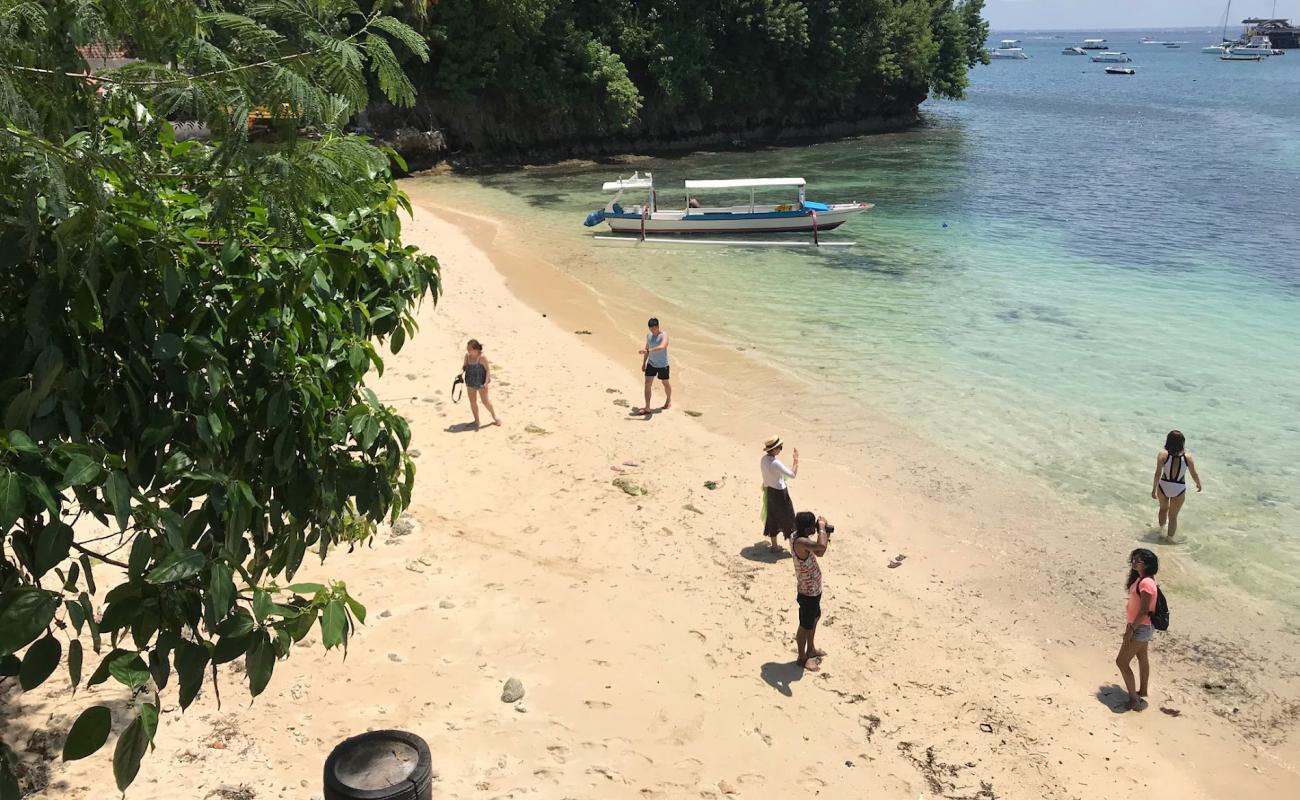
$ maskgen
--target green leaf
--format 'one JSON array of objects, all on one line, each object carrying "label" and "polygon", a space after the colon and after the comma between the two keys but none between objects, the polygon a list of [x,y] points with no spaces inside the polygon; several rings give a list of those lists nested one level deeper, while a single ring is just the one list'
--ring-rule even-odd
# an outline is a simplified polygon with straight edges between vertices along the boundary
[{"label": "green leaf", "polygon": [[145,574],[153,553],[153,542],[148,532],[142,531],[135,536],[128,559],[128,575],[132,581],[138,580]]},{"label": "green leaf", "polygon": [[179,297],[181,289],[181,275],[174,262],[169,262],[164,268],[164,297],[169,308],[174,307]]},{"label": "green leaf", "polygon": [[82,671],[83,659],[83,647],[80,641],[76,639],[72,639],[69,643],[67,663],[68,663],[69,677],[74,693],[80,683]]},{"label": "green leaf", "polygon": [[69,600],[64,603],[65,609],[73,625],[75,630],[78,635],[82,632],[85,622],[85,615],[84,611],[79,603]]},{"label": "green leaf", "polygon": [[164,690],[168,684],[171,672],[169,657],[171,650],[171,645],[162,643],[162,635],[159,642],[148,654],[148,668],[158,691]]},{"label": "green leaf", "polygon": [[228,615],[233,603],[235,592],[232,569],[225,562],[214,561],[210,566],[207,603],[210,610],[209,628],[214,628]]},{"label": "green leaf", "polygon": [[138,689],[146,684],[151,676],[148,667],[138,654],[127,652],[109,662],[109,672],[118,681],[133,690]]},{"label": "green leaf", "polygon": [[250,635],[240,636],[222,636],[213,649],[211,658],[214,664],[221,665],[234,660],[248,651]]},{"label": "green leaf", "polygon": [[120,530],[126,530],[130,519],[132,494],[129,480],[124,472],[114,469],[109,475],[105,487],[105,495],[112,509]]},{"label": "green leaf", "polygon": [[0,594],[0,602],[5,603],[0,610],[0,656],[14,653],[32,642],[52,621],[60,603],[59,594],[32,587],[21,587]]},{"label": "green leaf", "polygon": [[64,488],[86,485],[95,479],[101,471],[101,466],[95,461],[86,455],[78,453],[74,454],[64,472],[61,484]]},{"label": "green leaf", "polygon": [[260,695],[269,682],[273,671],[275,659],[275,652],[274,645],[265,631],[258,631],[253,634],[245,662],[246,670],[249,679],[250,693],[253,698]]},{"label": "green leaf", "polygon": [[0,469],[0,534],[7,530],[22,514],[24,509],[23,490],[17,474],[5,469]]},{"label": "green leaf", "polygon": [[52,522],[39,531],[35,549],[35,557],[34,574],[38,578],[66,559],[73,540],[73,529],[63,522]]},{"label": "green leaf", "polygon": [[296,583],[283,588],[287,591],[304,595],[314,595],[325,588],[323,584],[306,582],[304,583]]},{"label": "green leaf", "polygon": [[43,683],[57,669],[62,653],[62,644],[52,636],[46,636],[30,646],[25,654],[19,674],[19,684],[24,691],[30,691]]},{"label": "green leaf", "polygon": [[[130,785],[138,774],[140,763],[152,740],[156,725],[156,708],[149,704],[141,706],[140,713],[120,736],[115,747],[112,763],[115,780],[119,791],[125,791]],[[152,714],[145,709],[153,709]]]},{"label": "green leaf", "polygon": [[187,708],[196,697],[202,685],[205,669],[209,661],[209,654],[206,647],[183,639],[178,645],[175,656],[175,664],[178,680],[179,703],[182,709]]},{"label": "green leaf", "polygon": [[317,618],[317,610],[313,608],[306,608],[297,616],[288,620],[283,624],[282,629],[287,631],[294,642],[301,641],[310,631]]},{"label": "green leaf", "polygon": [[13,430],[8,435],[8,442],[10,447],[15,451],[21,454],[28,455],[40,455],[41,451],[27,434],[19,430]]},{"label": "green leaf", "polygon": [[348,607],[359,623],[364,623],[366,616],[366,608],[360,603],[349,595],[345,595],[344,599]]},{"label": "green leaf", "polygon": [[159,361],[169,361],[173,359],[180,353],[183,348],[183,340],[177,335],[170,333],[163,333],[158,338],[154,344],[152,349],[153,357]]},{"label": "green leaf", "polygon": [[95,671],[90,677],[87,682],[87,688],[92,687],[100,684],[106,681],[110,675],[110,668],[117,659],[128,659],[136,656],[135,654],[119,648],[113,648],[108,655],[103,658]]},{"label": "green leaf", "polygon": [[172,552],[160,564],[145,577],[147,582],[155,585],[172,583],[189,578],[199,573],[205,563],[205,557],[202,553],[192,550],[177,552]]},{"label": "green leaf", "polygon": [[18,675],[21,668],[21,660],[17,657],[13,655],[0,656],[0,677],[13,677]]},{"label": "green leaf", "polygon": [[104,745],[111,731],[112,715],[108,706],[99,705],[85,709],[73,724],[64,743],[62,757],[65,762],[79,760],[95,753]]},{"label": "green leaf", "polygon": [[254,617],[258,623],[262,623],[266,618],[274,609],[274,603],[270,593],[260,589],[254,589],[252,608]]},{"label": "green leaf", "polygon": [[322,611],[320,619],[320,625],[322,633],[322,642],[327,649],[342,645],[346,638],[346,629],[347,623],[343,603],[337,600],[331,600]]}]

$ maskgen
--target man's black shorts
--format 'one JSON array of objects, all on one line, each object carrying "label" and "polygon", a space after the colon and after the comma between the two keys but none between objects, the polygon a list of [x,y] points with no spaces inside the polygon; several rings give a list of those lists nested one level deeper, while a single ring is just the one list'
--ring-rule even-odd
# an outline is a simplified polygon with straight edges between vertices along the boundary
[{"label": "man's black shorts", "polygon": [[808,630],[814,629],[821,614],[820,603],[822,595],[811,596],[798,594],[797,599],[799,614],[799,627]]},{"label": "man's black shorts", "polygon": [[661,380],[665,381],[669,380],[670,370],[669,366],[657,367],[647,363],[645,367],[644,375],[648,378],[653,378],[657,377]]}]

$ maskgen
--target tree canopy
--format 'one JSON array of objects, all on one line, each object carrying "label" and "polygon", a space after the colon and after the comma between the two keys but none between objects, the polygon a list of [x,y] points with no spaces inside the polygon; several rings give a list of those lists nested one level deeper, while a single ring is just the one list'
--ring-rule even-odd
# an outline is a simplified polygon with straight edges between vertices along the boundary
[{"label": "tree canopy", "polygon": [[[263,692],[278,661],[316,625],[326,648],[342,647],[366,611],[342,583],[291,583],[304,559],[365,541],[409,504],[415,473],[407,423],[363,385],[366,374],[382,370],[379,343],[396,352],[414,331],[414,305],[439,291],[437,262],[401,242],[400,212],[410,208],[389,174],[390,155],[342,129],[375,89],[395,105],[413,103],[414,89],[398,62],[427,58],[426,41],[378,4],[340,0],[0,0],[0,286],[0,573],[0,677],[32,690],[61,672],[72,689],[115,679],[136,692],[135,718],[117,737],[112,763],[119,789],[131,784],[158,726],[158,692],[174,685],[184,709],[230,660],[243,659],[249,694]],[[64,759],[84,758],[106,744],[112,722],[105,706],[92,706],[77,719],[65,742]],[[0,740],[0,799],[20,792],[13,751]],[[92,74],[86,56],[106,48],[136,59]],[[269,132],[250,135],[250,119],[266,118]],[[181,129],[198,129],[199,138],[177,137]]]},{"label": "tree canopy", "polygon": [[414,72],[420,99],[416,115],[422,123],[445,129],[452,147],[491,151],[606,141],[610,150],[625,149],[647,139],[667,141],[717,133],[744,135],[765,130],[812,129],[837,123],[887,119],[911,119],[926,96],[962,97],[971,65],[986,61],[987,24],[981,19],[982,0],[441,0],[415,23],[430,38],[431,62]]}]

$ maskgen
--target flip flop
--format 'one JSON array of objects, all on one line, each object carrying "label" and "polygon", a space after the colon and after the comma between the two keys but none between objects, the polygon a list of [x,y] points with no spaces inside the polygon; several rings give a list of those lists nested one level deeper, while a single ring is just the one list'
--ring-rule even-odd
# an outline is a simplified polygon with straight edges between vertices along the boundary
[{"label": "flip flop", "polygon": [[803,664],[801,666],[805,671],[814,672],[820,672],[820,668],[819,659],[815,658],[810,658]]}]

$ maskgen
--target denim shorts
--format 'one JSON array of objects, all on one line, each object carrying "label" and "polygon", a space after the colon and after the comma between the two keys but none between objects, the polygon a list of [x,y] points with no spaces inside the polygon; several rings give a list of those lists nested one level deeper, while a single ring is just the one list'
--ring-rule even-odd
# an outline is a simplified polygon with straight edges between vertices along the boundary
[{"label": "denim shorts", "polygon": [[1148,642],[1152,640],[1154,635],[1154,627],[1150,624],[1140,624],[1135,627],[1133,636],[1133,640],[1139,642]]}]

